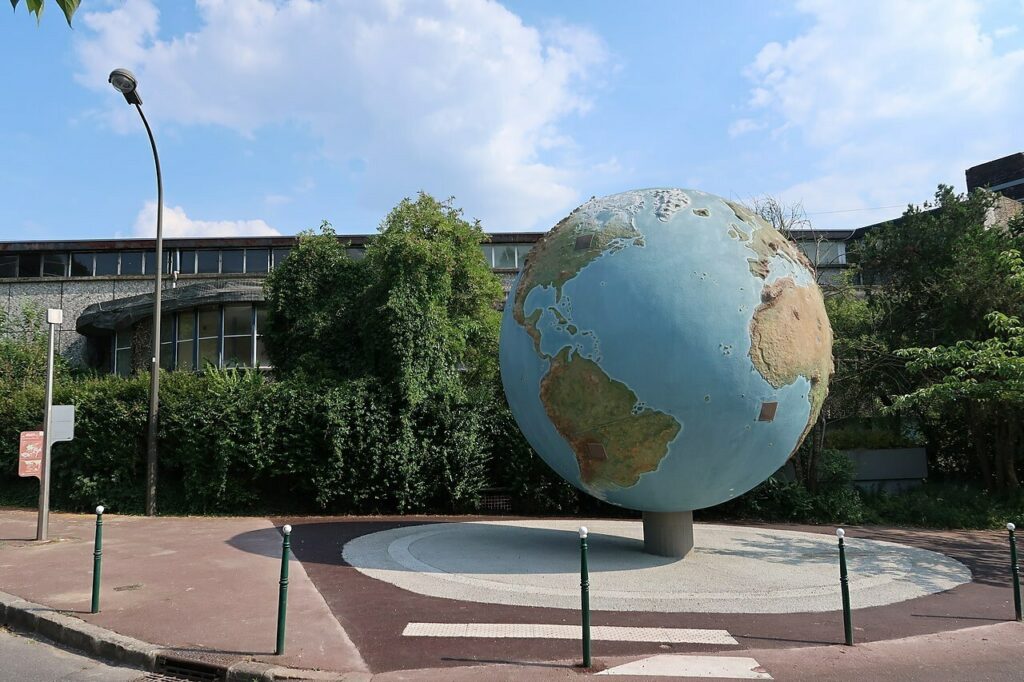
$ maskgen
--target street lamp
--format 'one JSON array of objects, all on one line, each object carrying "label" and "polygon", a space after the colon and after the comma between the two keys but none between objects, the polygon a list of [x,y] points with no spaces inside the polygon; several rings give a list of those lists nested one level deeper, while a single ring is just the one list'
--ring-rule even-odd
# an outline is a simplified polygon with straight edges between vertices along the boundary
[{"label": "street lamp", "polygon": [[137,79],[129,70],[119,68],[111,72],[108,82],[125,97],[127,103],[135,106],[142,120],[149,138],[155,163],[158,195],[155,258],[155,269],[154,308],[152,327],[152,338],[153,346],[150,371],[151,377],[147,431],[146,510],[148,516],[156,515],[157,441],[159,376],[160,364],[162,274],[163,265],[162,250],[162,232],[163,194],[161,170],[156,144],[151,128],[141,108],[142,101],[137,92]]}]

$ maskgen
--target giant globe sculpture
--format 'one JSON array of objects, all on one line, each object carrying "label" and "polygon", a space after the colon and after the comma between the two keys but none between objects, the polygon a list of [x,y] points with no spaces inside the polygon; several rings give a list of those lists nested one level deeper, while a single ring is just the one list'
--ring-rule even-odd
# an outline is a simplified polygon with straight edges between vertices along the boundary
[{"label": "giant globe sculpture", "polygon": [[535,245],[510,293],[503,316],[500,346],[501,377],[511,410],[533,449],[561,476],[585,492],[613,504],[650,513],[689,512],[737,497],[766,479],[789,459],[815,422],[827,392],[832,368],[832,333],[811,265],[796,247],[762,219],[736,203],[696,190],[648,189],[591,199],[559,223]]}]

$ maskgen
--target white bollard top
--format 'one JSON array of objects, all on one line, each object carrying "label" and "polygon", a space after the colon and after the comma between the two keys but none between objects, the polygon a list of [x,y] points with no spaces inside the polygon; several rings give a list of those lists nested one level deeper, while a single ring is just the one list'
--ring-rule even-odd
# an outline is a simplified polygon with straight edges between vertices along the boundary
[{"label": "white bollard top", "polygon": [[292,531],[292,527],[289,525],[284,525],[282,529],[283,534],[285,535],[289,535]]},{"label": "white bollard top", "polygon": [[1015,529],[1015,524],[1011,523],[1007,523],[1006,528],[1010,531],[1014,531]]},{"label": "white bollard top", "polygon": [[582,540],[583,539],[587,538],[588,534],[588,530],[586,526],[581,526],[579,529],[579,536]]},{"label": "white bollard top", "polygon": [[844,529],[840,528],[836,529],[836,534],[840,539],[844,538],[845,534],[845,533]]},{"label": "white bollard top", "polygon": [[99,516],[103,514],[105,510],[104,506],[100,505],[96,507],[96,512]]}]

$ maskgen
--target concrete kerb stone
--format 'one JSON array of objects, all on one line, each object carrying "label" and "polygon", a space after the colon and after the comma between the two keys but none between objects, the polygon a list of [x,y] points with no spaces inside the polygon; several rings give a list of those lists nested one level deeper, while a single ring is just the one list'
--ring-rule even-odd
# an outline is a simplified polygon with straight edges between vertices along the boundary
[{"label": "concrete kerb stone", "polygon": [[106,660],[129,665],[151,671],[155,668],[157,654],[161,647],[119,634],[46,607],[0,591],[0,622],[13,629],[35,634],[75,650]]},{"label": "concrete kerb stone", "polygon": [[[168,652],[165,648],[114,632],[52,609],[0,591],[0,624],[15,630],[37,635],[74,650],[108,661],[136,667],[146,671],[156,671],[158,657]],[[246,660],[223,667],[226,679],[232,682],[264,682],[309,680],[314,681],[341,680],[356,682],[370,679],[371,675],[363,673],[334,673],[322,671],[303,670]]]}]

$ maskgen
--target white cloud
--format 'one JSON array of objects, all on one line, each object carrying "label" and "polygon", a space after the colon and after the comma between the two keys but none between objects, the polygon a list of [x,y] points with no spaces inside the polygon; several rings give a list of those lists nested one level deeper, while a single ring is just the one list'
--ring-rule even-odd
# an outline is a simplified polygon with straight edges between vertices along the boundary
[{"label": "white cloud", "polygon": [[[243,220],[195,220],[189,217],[181,206],[172,207],[165,205],[163,213],[163,236],[168,238],[179,237],[224,237],[247,236],[272,236],[282,234],[261,219]],[[147,201],[139,212],[134,223],[134,235],[140,237],[151,237],[155,236],[157,214],[155,201]]]},{"label": "white cloud", "polygon": [[[879,0],[872,2],[828,2],[824,0],[799,0],[798,9],[812,16],[809,28],[789,42],[765,44],[748,69],[751,89],[746,116],[732,125],[743,129],[749,117],[773,129],[774,134],[791,140],[794,135],[817,155],[819,160],[805,171],[805,178],[778,192],[791,200],[802,200],[809,211],[914,203],[928,199],[939,181],[963,186],[963,171],[969,166],[1021,150],[1019,122],[1024,116],[1024,99],[1019,96],[1024,73],[1024,50],[997,50],[993,37],[981,28],[980,15],[985,6],[972,0],[949,0],[940,4],[924,0]],[[852,213],[830,222],[852,224],[890,217]],[[1002,22],[1011,22],[1024,15],[1024,10],[1003,8]]]},{"label": "white cloud", "polygon": [[[454,194],[470,215],[482,218],[490,229],[526,228],[577,203],[581,168],[566,158],[572,145],[559,125],[566,117],[584,113],[591,105],[588,92],[607,56],[601,39],[585,29],[561,25],[543,31],[524,25],[518,16],[490,0],[391,0],[376,3],[299,0],[197,0],[201,26],[192,33],[163,37],[152,0],[127,0],[112,10],[84,14],[80,23],[84,29],[77,43],[81,84],[100,89],[113,66],[129,67],[140,77],[140,91],[151,117],[186,124],[223,126],[247,135],[258,135],[261,127],[283,123],[302,125],[322,142],[324,154],[341,167],[359,163],[358,196],[364,205],[384,212],[400,198],[422,189],[443,196]],[[110,112],[115,121],[128,116],[123,104]]]}]

